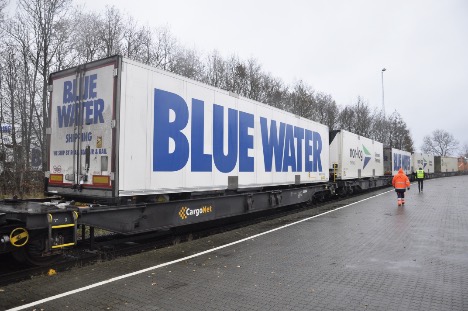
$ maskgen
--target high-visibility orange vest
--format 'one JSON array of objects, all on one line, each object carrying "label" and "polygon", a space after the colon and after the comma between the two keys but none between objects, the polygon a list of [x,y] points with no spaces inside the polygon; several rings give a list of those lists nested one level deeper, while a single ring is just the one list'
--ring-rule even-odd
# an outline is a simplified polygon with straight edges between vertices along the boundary
[{"label": "high-visibility orange vest", "polygon": [[400,169],[398,173],[393,177],[392,184],[393,185],[395,189],[404,189],[411,186],[408,178],[404,173],[402,169]]}]

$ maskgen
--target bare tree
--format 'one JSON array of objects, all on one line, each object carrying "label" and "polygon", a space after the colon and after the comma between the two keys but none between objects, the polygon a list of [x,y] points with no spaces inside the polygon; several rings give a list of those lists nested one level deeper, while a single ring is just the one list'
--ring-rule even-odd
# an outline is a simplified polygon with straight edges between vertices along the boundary
[{"label": "bare tree", "polygon": [[[7,0],[0,0],[0,26],[1,26],[4,20],[4,10],[7,4]],[[1,28],[3,27],[0,27],[0,35],[1,33]]]},{"label": "bare tree", "polygon": [[388,132],[389,136],[388,141],[388,146],[390,147],[408,151],[409,152],[414,152],[413,142],[410,136],[410,133],[405,122],[399,113],[396,111],[389,117],[388,122],[389,122],[388,127],[389,131]]},{"label": "bare tree", "polygon": [[312,113],[315,102],[314,93],[316,92],[310,86],[306,84],[300,79],[295,85],[291,94],[290,95],[289,106],[287,110],[295,114],[305,118],[312,119]]},{"label": "bare tree", "polygon": [[195,80],[201,80],[203,72],[203,64],[198,54],[195,50],[183,49],[181,48],[173,57],[168,69],[170,71]]},{"label": "bare tree", "polygon": [[246,73],[245,90],[243,95],[253,100],[260,101],[262,100],[263,90],[262,86],[264,74],[262,70],[261,64],[255,58],[251,58],[247,60],[245,65]]},{"label": "bare tree", "polygon": [[286,104],[289,96],[288,87],[284,84],[282,80],[278,78],[275,78],[269,75],[265,75],[263,78],[263,82],[264,96],[261,101],[270,105],[277,108],[284,110],[286,109]]},{"label": "bare tree", "polygon": [[153,31],[153,35],[154,35],[156,39],[148,40],[148,45],[146,48],[148,49],[150,56],[150,60],[149,64],[162,69],[168,70],[174,54],[177,49],[177,43],[175,39],[172,35],[168,28],[162,27],[163,28],[158,28]]},{"label": "bare tree", "polygon": [[99,26],[97,35],[100,40],[103,44],[104,54],[107,57],[120,53],[122,49],[121,45],[124,31],[123,18],[119,10],[114,6],[106,6],[103,18]]},{"label": "bare tree", "polygon": [[369,138],[373,139],[384,144],[386,146],[390,145],[389,144],[388,140],[389,136],[389,123],[385,117],[385,114],[381,111],[375,110],[373,114],[371,128],[371,134]]},{"label": "bare tree", "polygon": [[13,166],[14,176],[12,179],[13,192],[17,193],[22,197],[24,174],[29,170],[30,146],[34,130],[37,129],[34,116],[40,106],[36,105],[38,89],[37,85],[38,67],[30,64],[31,52],[31,47],[33,40],[32,35],[28,24],[21,16],[17,16],[15,19],[11,19],[6,22],[5,33],[5,48],[2,61],[5,65],[5,70],[7,74],[6,81],[6,92],[8,111],[7,118],[11,125],[11,144],[12,152],[10,160]]},{"label": "bare tree", "polygon": [[244,95],[245,86],[245,82],[247,74],[245,65],[241,61],[236,55],[231,55],[228,60],[224,61],[226,70],[224,77],[223,88],[229,91],[242,95]]},{"label": "bare tree", "polygon": [[4,10],[7,4],[7,0],[0,0],[0,22],[2,22],[4,18]]},{"label": "bare tree", "polygon": [[312,120],[328,126],[331,130],[335,128],[338,122],[339,109],[335,102],[331,96],[331,95],[320,92],[317,92],[314,97],[314,104],[312,111]]},{"label": "bare tree", "polygon": [[210,54],[207,57],[205,64],[205,71],[202,80],[202,82],[206,83],[215,87],[223,88],[224,77],[226,74],[226,66],[224,61],[219,52],[215,50]]},{"label": "bare tree", "polygon": [[11,123],[9,124],[6,122],[11,120],[8,117],[8,109],[6,103],[6,98],[4,89],[6,80],[9,76],[6,72],[6,66],[4,57],[6,54],[5,46],[4,48],[3,43],[0,47],[0,55],[2,55],[0,63],[0,178],[1,181],[0,186],[0,190],[3,194],[7,193],[7,186],[8,182],[12,180],[11,176],[7,167],[7,160],[9,152],[9,148],[11,129]]},{"label": "bare tree", "polygon": [[37,136],[40,141],[42,149],[42,159],[43,167],[46,167],[47,161],[47,156],[45,148],[44,140],[46,136],[46,126],[48,118],[47,82],[51,67],[59,45],[63,42],[57,36],[57,26],[63,26],[63,22],[67,17],[67,11],[72,0],[19,0],[19,6],[18,19],[25,24],[27,28],[31,33],[33,39],[30,46],[30,62],[34,67],[34,71],[39,72],[42,79],[41,84],[42,91],[41,95],[42,105],[42,111],[35,110],[38,123],[38,129],[41,134]]},{"label": "bare tree", "polygon": [[461,156],[466,157],[468,157],[468,143],[465,143],[461,149]]},{"label": "bare tree", "polygon": [[439,156],[445,156],[450,155],[455,152],[458,147],[459,142],[455,139],[453,135],[444,130],[439,129],[432,132],[432,136],[425,136],[423,140],[423,144],[421,148],[424,153],[428,153],[433,154]]},{"label": "bare tree", "polygon": [[354,123],[355,116],[355,112],[353,108],[351,107],[345,107],[340,111],[338,119],[340,129],[342,129],[350,132],[354,132],[355,130],[355,121]]},{"label": "bare tree", "polygon": [[371,133],[370,132],[372,120],[372,116],[371,111],[368,104],[362,97],[358,96],[356,103],[353,108],[355,112],[355,123],[354,127],[355,129],[354,133],[365,137],[369,137]]},{"label": "bare tree", "polygon": [[54,45],[55,45],[53,61],[51,63],[49,70],[51,72],[62,70],[80,64],[79,59],[80,61],[79,55],[74,48],[74,29],[75,25],[73,20],[69,19],[62,19],[61,21],[57,22],[54,28]]},{"label": "bare tree", "polygon": [[157,48],[155,45],[156,40],[154,38],[157,33],[161,31],[167,31],[164,29],[151,30],[151,28],[139,25],[131,16],[127,16],[123,26],[122,45],[121,54],[134,60],[142,62],[146,64],[151,64],[155,61],[157,52],[156,53]]},{"label": "bare tree", "polygon": [[149,65],[153,63],[156,59],[155,55],[155,51],[154,42],[155,44],[154,36],[154,32],[151,28],[147,27],[142,27],[139,32],[138,37],[140,41],[139,46],[139,52],[134,54],[134,59],[141,62]]},{"label": "bare tree", "polygon": [[94,12],[87,12],[77,11],[73,19],[73,36],[74,38],[72,48],[76,54],[75,58],[79,64],[92,61],[97,59],[105,54],[102,42],[97,34],[97,30],[104,28],[104,22],[100,15]]},{"label": "bare tree", "polygon": [[[2,61],[5,74],[4,89],[5,87],[5,107],[2,107],[2,115],[11,125],[11,134],[10,132],[11,142],[10,146],[11,150],[11,162],[13,166],[13,171],[17,172],[15,173],[12,181],[13,187],[13,191],[16,192],[21,189],[20,184],[22,178],[23,166],[24,162],[21,157],[21,139],[17,137],[22,133],[17,133],[17,124],[20,124],[17,115],[19,103],[22,93],[20,87],[21,81],[17,78],[21,76],[17,74],[17,69],[22,67],[16,56],[16,51],[12,46],[8,46],[2,53]],[[5,108],[7,113],[6,116],[3,112],[3,108]]]}]

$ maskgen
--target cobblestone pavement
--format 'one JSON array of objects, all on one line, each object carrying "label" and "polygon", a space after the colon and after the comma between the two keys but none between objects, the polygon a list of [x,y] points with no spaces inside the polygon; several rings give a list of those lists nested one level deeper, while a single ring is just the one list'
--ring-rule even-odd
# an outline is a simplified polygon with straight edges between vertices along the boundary
[{"label": "cobblestone pavement", "polygon": [[[468,310],[468,175],[425,181],[425,193],[418,193],[414,186],[406,195],[406,207],[397,207],[396,194],[391,191],[336,211],[235,244],[185,260],[114,281],[30,307],[25,310],[261,310]],[[37,277],[27,281],[0,288],[0,309],[16,307],[131,272],[158,265],[251,236],[310,216],[308,211],[276,220],[162,249],[75,269],[52,276]]]}]

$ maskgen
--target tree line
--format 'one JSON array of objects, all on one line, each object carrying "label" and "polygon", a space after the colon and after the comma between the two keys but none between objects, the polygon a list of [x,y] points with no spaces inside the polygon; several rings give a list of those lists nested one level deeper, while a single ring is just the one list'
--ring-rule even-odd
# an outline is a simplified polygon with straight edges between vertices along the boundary
[{"label": "tree line", "polygon": [[264,69],[256,58],[242,59],[235,55],[224,57],[216,50],[206,53],[184,47],[166,27],[151,27],[142,25],[131,16],[124,14],[113,6],[108,6],[101,12],[89,12],[71,0],[18,0],[13,13],[6,15],[7,0],[0,0],[0,115],[2,129],[0,133],[0,171],[1,175],[0,192],[32,192],[37,185],[30,185],[34,172],[40,172],[47,167],[46,132],[49,117],[48,78],[50,73],[87,62],[118,54],[137,61],[193,79],[290,112],[326,125],[331,129],[343,129],[378,141],[387,146],[414,152],[413,140],[406,123],[397,111],[388,116],[376,108],[372,109],[367,100],[359,96],[352,105],[341,106],[336,103],[332,96],[314,89],[305,81],[301,80],[288,84]]}]

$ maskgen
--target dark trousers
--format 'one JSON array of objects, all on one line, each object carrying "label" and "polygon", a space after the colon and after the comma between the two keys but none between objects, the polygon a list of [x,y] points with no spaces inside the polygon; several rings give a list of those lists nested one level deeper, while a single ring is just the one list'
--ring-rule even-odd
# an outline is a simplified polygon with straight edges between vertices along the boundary
[{"label": "dark trousers", "polygon": [[406,189],[395,189],[396,193],[397,193],[398,199],[404,199],[404,196]]},{"label": "dark trousers", "polygon": [[418,183],[418,186],[419,192],[423,190],[423,180],[425,179],[417,179]]}]

